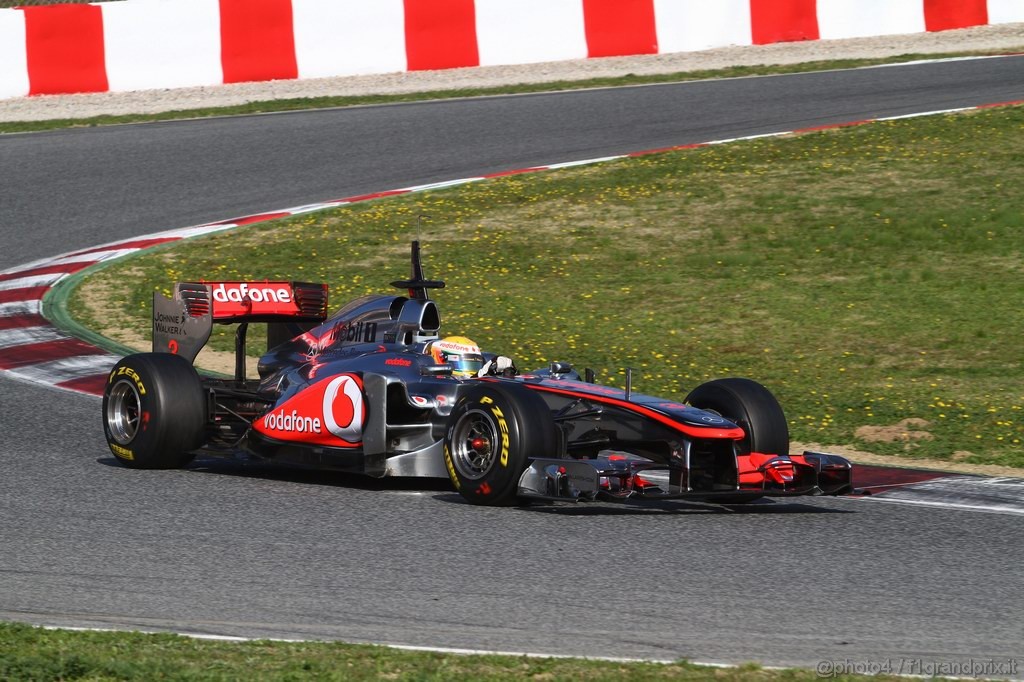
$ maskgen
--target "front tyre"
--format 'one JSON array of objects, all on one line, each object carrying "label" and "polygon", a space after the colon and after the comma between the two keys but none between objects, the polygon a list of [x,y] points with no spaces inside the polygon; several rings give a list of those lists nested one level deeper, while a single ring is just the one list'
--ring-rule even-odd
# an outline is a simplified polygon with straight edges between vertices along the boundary
[{"label": "front tyre", "polygon": [[475,504],[501,506],[516,505],[519,480],[531,457],[556,457],[558,450],[557,428],[543,399],[535,393],[514,385],[487,383],[474,387],[459,400],[451,414],[444,442],[444,460],[452,483],[464,498]]},{"label": "front tyre", "polygon": [[685,402],[693,407],[714,412],[743,428],[746,437],[738,443],[738,454],[742,455],[757,452],[765,454],[789,455],[789,440],[788,425],[781,406],[769,390],[753,380],[742,378],[726,378],[707,382],[697,387],[686,397]]},{"label": "front tyre", "polygon": [[102,407],[104,431],[110,450],[121,463],[131,468],[148,469],[179,469],[193,459],[191,452],[204,443],[206,416],[206,401],[200,378],[191,363],[183,357],[166,353],[140,353],[125,357],[116,364],[110,374],[104,390]]},{"label": "front tyre", "polygon": [[[745,437],[737,443],[738,455],[744,455],[755,451],[764,454],[787,455],[789,451],[789,440],[788,425],[781,406],[771,392],[762,385],[752,380],[743,378],[726,378],[707,382],[697,387],[686,397],[685,402],[696,408],[714,412],[736,424],[744,431]],[[716,499],[721,504],[742,504],[756,501],[763,496],[750,494]]]}]

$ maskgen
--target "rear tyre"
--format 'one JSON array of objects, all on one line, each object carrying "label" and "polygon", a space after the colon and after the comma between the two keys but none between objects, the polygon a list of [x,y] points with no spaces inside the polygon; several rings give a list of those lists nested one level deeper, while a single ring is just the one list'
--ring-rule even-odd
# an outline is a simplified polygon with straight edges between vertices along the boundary
[{"label": "rear tyre", "polygon": [[489,383],[474,387],[460,399],[452,411],[444,442],[444,460],[452,483],[463,497],[476,505],[505,506],[516,504],[519,479],[529,463],[529,457],[557,457],[559,440],[556,427],[545,401],[535,393],[514,385]]},{"label": "rear tyre", "polygon": [[164,353],[141,353],[125,357],[114,366],[104,390],[102,407],[104,431],[110,450],[121,463],[131,468],[148,469],[179,469],[194,458],[192,452],[204,443],[206,416],[206,401],[200,378],[191,363],[181,356]]},{"label": "rear tyre", "polygon": [[[738,425],[745,433],[744,439],[738,442],[738,454],[742,455],[757,452],[765,454],[789,455],[789,440],[788,425],[781,406],[770,391],[755,381],[743,378],[726,378],[708,382],[697,387],[686,397],[685,402],[696,408],[714,412]],[[742,504],[760,499],[762,495],[741,495],[734,497],[717,498],[718,502],[726,504]]]}]

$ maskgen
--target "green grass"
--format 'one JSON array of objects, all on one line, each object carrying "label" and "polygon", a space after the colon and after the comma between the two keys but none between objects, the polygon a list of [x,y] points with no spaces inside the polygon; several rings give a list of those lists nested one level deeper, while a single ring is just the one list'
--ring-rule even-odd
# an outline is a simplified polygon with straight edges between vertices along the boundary
[{"label": "green grass", "polygon": [[430,100],[572,90],[577,89],[626,86],[699,80],[806,72],[898,63],[922,59],[1003,54],[1013,50],[996,50],[937,54],[909,54],[885,58],[818,61],[792,65],[772,65],[740,66],[723,69],[664,74],[635,75],[542,83],[531,83],[493,87],[421,92],[391,95],[339,96],[269,100],[224,107],[189,109],[152,114],[106,115],[86,118],[15,122],[0,122],[0,134],[34,132],[75,127],[89,127],[222,116],[245,115],[302,110],[377,105]]},{"label": "green grass", "polygon": [[[19,624],[0,623],[0,680],[87,680],[98,682],[109,680],[172,680],[176,681],[225,680],[394,680],[398,681],[461,680],[531,680],[554,682],[561,680],[625,680],[640,682],[662,680],[714,680],[718,682],[801,682],[822,679],[810,670],[767,670],[753,664],[732,668],[712,668],[685,663],[623,663],[564,658],[545,658],[487,655],[460,655],[405,651],[383,647],[327,642],[221,642],[164,634],[155,634],[46,630]],[[862,676],[828,676],[831,680],[867,679]],[[871,680],[898,679],[882,676]]]},{"label": "green grass", "polygon": [[[881,454],[1024,466],[1024,322],[1024,260],[1024,107],[1009,108],[880,123],[836,131],[723,145],[476,183],[463,188],[397,197],[266,224],[188,242],[130,259],[91,278],[69,303],[72,314],[89,326],[147,338],[151,292],[188,279],[293,278],[329,282],[335,306],[356,295],[389,290],[386,282],[407,275],[408,242],[422,238],[427,275],[449,281],[437,295],[447,333],[468,334],[487,349],[512,355],[522,369],[561,359],[598,369],[599,382],[622,385],[624,367],[636,367],[635,390],[679,399],[705,379],[748,375],[773,389],[786,409],[795,441],[853,445]],[[909,418],[924,419],[931,439],[868,443],[858,427],[892,425]],[[212,344],[230,349],[230,338],[221,333]]]}]

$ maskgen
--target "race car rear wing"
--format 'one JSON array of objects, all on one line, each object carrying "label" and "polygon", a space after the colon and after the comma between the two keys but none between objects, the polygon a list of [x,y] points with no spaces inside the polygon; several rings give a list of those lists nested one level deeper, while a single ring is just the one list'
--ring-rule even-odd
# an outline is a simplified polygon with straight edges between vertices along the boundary
[{"label": "race car rear wing", "polygon": [[244,379],[245,335],[250,322],[268,322],[268,347],[294,337],[323,322],[327,318],[328,289],[326,284],[299,282],[235,282],[185,282],[176,284],[171,299],[154,291],[152,344],[154,352],[166,352],[182,355],[192,362],[210,338],[213,324],[240,324],[236,334],[236,378]]}]

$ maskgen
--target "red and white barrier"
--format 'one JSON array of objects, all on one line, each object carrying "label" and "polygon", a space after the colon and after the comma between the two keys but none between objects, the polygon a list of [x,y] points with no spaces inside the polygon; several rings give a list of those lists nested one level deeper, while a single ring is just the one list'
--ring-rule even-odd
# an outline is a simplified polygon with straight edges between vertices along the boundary
[{"label": "red and white barrier", "polygon": [[123,0],[119,2],[0,9],[0,99],[30,95],[169,88],[243,82],[541,62],[593,57],[681,52],[727,46],[935,31],[998,23],[1024,22],[1024,0],[683,0]]},{"label": "red and white barrier", "polygon": [[703,0],[656,0],[655,6],[659,52],[668,53],[694,51],[732,45],[751,45],[753,38],[751,23],[750,0],[717,0],[710,2]]},{"label": "red and white barrier", "polygon": [[106,72],[110,91],[121,91],[215,85],[223,84],[220,47],[220,18],[217,4],[208,0],[194,0],[150,1],[128,0],[97,5],[102,9],[103,40],[106,58]]},{"label": "red and white barrier", "polygon": [[921,2],[917,0],[832,0],[820,4],[818,11],[818,22],[820,37],[824,39],[833,39],[922,32],[926,30],[925,13],[921,11]]},{"label": "red and white barrier", "polygon": [[292,10],[298,75],[302,78],[312,78],[397,72],[407,70],[404,28],[403,0],[372,0],[364,2],[309,0],[292,0]]},{"label": "red and white barrier", "polygon": [[0,98],[27,95],[31,89],[28,75],[27,56],[25,46],[26,39],[24,17],[22,13],[11,10],[0,10]]},{"label": "red and white barrier", "polygon": [[479,63],[484,66],[534,63],[586,58],[588,54],[583,6],[579,0],[520,0],[514,3],[503,0],[478,0],[475,7],[476,38],[479,52]]}]

